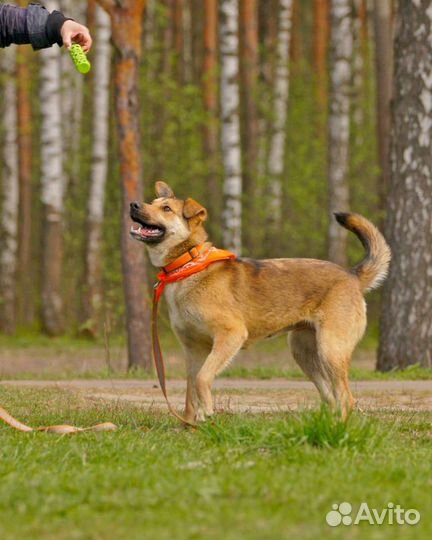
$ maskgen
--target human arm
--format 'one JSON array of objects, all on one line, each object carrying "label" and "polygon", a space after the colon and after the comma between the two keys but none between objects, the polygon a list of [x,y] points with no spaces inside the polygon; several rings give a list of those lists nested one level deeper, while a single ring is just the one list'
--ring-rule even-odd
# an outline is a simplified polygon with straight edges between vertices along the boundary
[{"label": "human arm", "polygon": [[50,13],[42,6],[38,4],[31,4],[26,8],[22,8],[9,5],[0,5],[0,47],[6,47],[12,43],[21,44],[30,43],[35,50],[49,47],[56,43],[60,46],[64,43],[69,47],[72,41],[81,44],[86,52],[91,48],[91,38],[88,29],[84,26],[66,17],[58,11],[54,11]]}]

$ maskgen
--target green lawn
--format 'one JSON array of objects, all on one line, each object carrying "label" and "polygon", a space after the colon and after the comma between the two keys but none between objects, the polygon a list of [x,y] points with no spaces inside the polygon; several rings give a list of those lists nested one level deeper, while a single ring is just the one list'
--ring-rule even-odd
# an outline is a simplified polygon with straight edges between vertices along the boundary
[{"label": "green lawn", "polygon": [[[2,426],[0,430],[0,540],[127,539],[178,540],[184,539],[239,540],[349,538],[385,539],[432,538],[431,413],[354,415],[346,426],[324,411],[311,411],[289,415],[223,415],[194,432],[180,428],[174,419],[122,405],[105,406],[87,401],[77,395],[57,390],[31,390],[0,388],[0,403],[22,420],[37,425],[68,422],[85,425],[110,419],[120,426],[119,432],[58,437],[44,433],[23,434]],[[418,525],[368,525],[329,527],[324,520],[333,503],[350,502],[355,510],[362,501],[382,511],[390,502],[421,511],[422,519]]]}]

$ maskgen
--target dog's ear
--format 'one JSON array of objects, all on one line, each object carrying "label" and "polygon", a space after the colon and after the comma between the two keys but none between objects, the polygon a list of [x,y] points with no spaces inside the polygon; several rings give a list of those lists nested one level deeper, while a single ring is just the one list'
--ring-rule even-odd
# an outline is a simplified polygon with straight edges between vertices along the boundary
[{"label": "dog's ear", "polygon": [[156,194],[158,198],[175,198],[175,196],[173,190],[171,189],[169,185],[162,181],[157,181],[155,184],[155,188]]},{"label": "dog's ear", "polygon": [[184,201],[183,213],[184,217],[188,220],[197,216],[201,222],[205,221],[207,218],[207,210],[200,204],[193,199],[189,198]]}]

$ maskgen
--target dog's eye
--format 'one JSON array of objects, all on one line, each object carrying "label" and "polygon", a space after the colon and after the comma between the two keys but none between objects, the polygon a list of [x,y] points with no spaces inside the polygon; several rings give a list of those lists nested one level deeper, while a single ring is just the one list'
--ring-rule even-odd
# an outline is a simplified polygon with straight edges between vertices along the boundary
[{"label": "dog's eye", "polygon": [[170,212],[173,210],[167,205],[166,204],[163,208],[163,211],[166,212]]}]

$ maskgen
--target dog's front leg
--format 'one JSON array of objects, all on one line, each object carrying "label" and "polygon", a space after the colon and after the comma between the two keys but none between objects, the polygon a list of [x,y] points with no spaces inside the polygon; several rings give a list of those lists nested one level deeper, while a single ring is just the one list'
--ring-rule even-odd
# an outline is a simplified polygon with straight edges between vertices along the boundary
[{"label": "dog's front leg", "polygon": [[198,409],[196,415],[196,419],[200,421],[213,414],[213,404],[211,392],[211,386],[216,375],[222,371],[239,351],[246,340],[248,334],[246,328],[237,328],[233,331],[225,331],[220,333],[215,336],[211,352],[196,376],[196,388],[198,399]]},{"label": "dog's front leg", "polygon": [[195,420],[197,409],[198,411],[198,398],[196,388],[196,378],[199,371],[211,350],[211,345],[208,345],[190,341],[186,344],[184,339],[183,343],[186,360],[187,380],[187,384],[185,410],[185,419],[192,422]]}]

